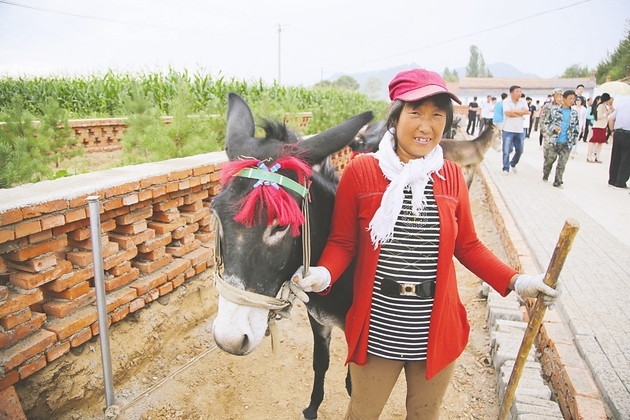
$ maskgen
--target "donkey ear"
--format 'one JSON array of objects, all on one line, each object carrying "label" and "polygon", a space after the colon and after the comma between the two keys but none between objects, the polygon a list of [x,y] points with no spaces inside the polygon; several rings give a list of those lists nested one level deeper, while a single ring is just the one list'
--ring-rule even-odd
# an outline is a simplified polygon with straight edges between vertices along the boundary
[{"label": "donkey ear", "polygon": [[342,123],[308,139],[302,141],[297,144],[298,151],[303,158],[312,165],[323,161],[327,156],[340,150],[351,142],[362,127],[373,119],[373,111],[368,111],[355,116]]},{"label": "donkey ear", "polygon": [[232,160],[233,158],[231,151],[236,151],[247,147],[247,143],[249,143],[254,136],[255,132],[255,124],[253,115],[248,105],[238,94],[231,92],[228,96],[227,127],[226,138],[226,149],[229,159]]}]

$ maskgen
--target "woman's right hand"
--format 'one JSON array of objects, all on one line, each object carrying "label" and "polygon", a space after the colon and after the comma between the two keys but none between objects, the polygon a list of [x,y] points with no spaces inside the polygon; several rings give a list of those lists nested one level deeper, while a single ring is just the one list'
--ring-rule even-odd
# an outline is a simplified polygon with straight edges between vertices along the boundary
[{"label": "woman's right hand", "polygon": [[327,268],[320,266],[309,267],[309,274],[305,277],[303,277],[303,266],[300,266],[292,277],[292,282],[304,291],[307,292],[320,292],[326,289],[331,284],[331,275]]}]

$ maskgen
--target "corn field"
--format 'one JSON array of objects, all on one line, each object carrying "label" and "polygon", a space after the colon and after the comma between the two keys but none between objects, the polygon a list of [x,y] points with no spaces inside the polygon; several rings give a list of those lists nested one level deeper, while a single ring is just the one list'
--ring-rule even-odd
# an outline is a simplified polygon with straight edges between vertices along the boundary
[{"label": "corn field", "polygon": [[254,111],[258,111],[268,118],[282,116],[286,112],[313,112],[307,134],[323,130],[339,123],[351,116],[369,109],[373,110],[378,118],[385,118],[387,104],[383,101],[372,101],[359,91],[327,90],[291,86],[269,85],[260,80],[244,81],[222,76],[214,77],[199,71],[191,74],[186,69],[180,72],[170,69],[165,73],[118,73],[110,70],[103,74],[73,77],[54,76],[40,77],[0,77],[0,114],[11,105],[14,98],[21,98],[27,111],[36,118],[43,113],[42,105],[50,98],[56,100],[61,108],[67,111],[68,118],[92,118],[125,117],[125,100],[138,88],[154,103],[163,115],[171,115],[171,104],[182,84],[188,89],[194,101],[193,112],[223,115],[227,107],[227,96],[229,92],[236,92],[248,102]]}]

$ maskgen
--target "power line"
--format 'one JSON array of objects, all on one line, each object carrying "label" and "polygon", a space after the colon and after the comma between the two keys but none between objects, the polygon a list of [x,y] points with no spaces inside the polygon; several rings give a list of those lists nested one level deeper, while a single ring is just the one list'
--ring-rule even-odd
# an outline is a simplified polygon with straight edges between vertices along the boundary
[{"label": "power line", "polygon": [[584,0],[579,2],[538,13],[489,28],[478,31],[435,43],[384,57],[363,62],[347,66],[341,67],[331,72],[334,73],[346,69],[360,66],[377,62],[407,54],[456,41],[476,35],[505,27],[513,24],[564,9],[570,8],[589,1],[591,0]]}]

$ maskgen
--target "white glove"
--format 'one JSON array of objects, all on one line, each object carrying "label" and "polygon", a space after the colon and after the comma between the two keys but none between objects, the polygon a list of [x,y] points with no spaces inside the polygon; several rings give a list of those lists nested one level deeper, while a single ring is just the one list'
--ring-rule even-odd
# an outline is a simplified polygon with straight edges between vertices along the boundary
[{"label": "white glove", "polygon": [[[305,277],[302,276],[303,266],[300,266],[292,277],[292,282],[305,292],[320,292],[326,289],[331,284],[331,274],[325,267],[321,266],[309,267],[309,275]],[[304,300],[302,296],[298,294],[298,298],[308,303],[308,296],[303,296],[307,298]]]},{"label": "white glove", "polygon": [[540,274],[535,276],[520,274],[516,279],[514,283],[514,291],[523,298],[537,298],[540,291],[544,294],[543,303],[552,309],[559,298],[561,294],[561,290],[554,289],[544,283],[544,274]]}]

